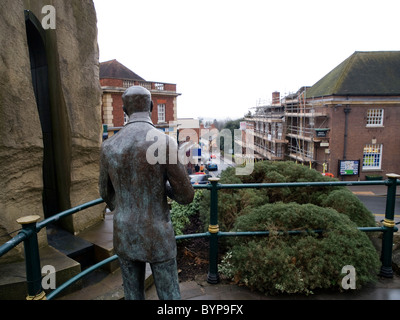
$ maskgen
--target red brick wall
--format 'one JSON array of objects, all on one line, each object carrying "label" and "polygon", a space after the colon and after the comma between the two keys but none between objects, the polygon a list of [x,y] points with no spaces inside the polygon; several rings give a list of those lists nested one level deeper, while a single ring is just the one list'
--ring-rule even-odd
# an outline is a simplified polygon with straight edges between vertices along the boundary
[{"label": "red brick wall", "polygon": [[[166,104],[166,123],[170,123],[171,121],[175,121],[174,116],[174,97],[168,96],[159,96],[153,95],[152,99],[154,106],[153,112],[151,117],[154,124],[157,125],[158,123],[158,104]],[[122,93],[112,93],[113,105],[113,120],[114,126],[118,127],[124,125],[124,115],[123,108]]]},{"label": "red brick wall", "polygon": [[124,115],[123,108],[122,93],[114,93],[116,94],[112,94],[113,104],[113,120],[114,126],[119,127],[124,125]]},{"label": "red brick wall", "polygon": [[[154,107],[151,119],[156,126],[158,123],[158,104],[165,104],[166,106],[165,122],[168,123],[178,120],[174,118],[175,113],[174,110],[174,104],[175,96],[166,95],[161,91],[157,92],[152,92],[152,99]],[[124,115],[122,107],[123,106],[122,97],[122,92],[120,93],[112,93],[113,105],[113,120],[114,126],[119,127],[124,125]],[[100,79],[101,86],[108,87],[114,87],[123,88],[123,79],[109,79]],[[171,92],[176,92],[176,84],[170,84],[164,83],[164,90]],[[155,88],[155,83],[149,83],[154,90]],[[138,85],[140,81],[135,81],[135,84]]]},{"label": "red brick wall", "polygon": [[119,87],[123,87],[123,80],[121,79],[100,79],[100,85],[102,86]]},{"label": "red brick wall", "polygon": [[167,91],[171,91],[176,92],[176,84],[164,84],[164,90]]},{"label": "red brick wall", "polygon": [[152,120],[155,125],[159,124],[158,119],[158,104],[165,104],[166,106],[166,110],[165,121],[166,123],[170,123],[171,121],[175,121],[174,116],[174,99],[176,99],[172,96],[160,95],[156,94],[152,94],[152,99],[154,107],[152,115]]},{"label": "red brick wall", "polygon": [[[348,130],[346,160],[361,160],[360,175],[360,180],[365,180],[365,175],[380,175],[384,177],[388,173],[396,173],[400,172],[400,157],[399,144],[397,139],[400,134],[400,128],[398,124],[400,120],[400,107],[393,105],[350,105],[351,111],[348,116]],[[340,107],[330,107],[329,128],[331,129],[329,133],[330,140],[329,171],[336,176],[338,175],[338,161],[343,159],[345,120],[344,106]],[[368,171],[362,169],[363,149],[365,145],[372,144],[372,139],[376,139],[376,144],[383,144],[382,163],[381,170]],[[380,108],[384,109],[384,120],[383,127],[366,127],[367,109]],[[358,177],[345,176],[343,180],[356,180]],[[318,153],[318,161],[324,158]]]},{"label": "red brick wall", "polygon": [[[385,141],[381,141],[381,137],[376,133],[377,143],[383,143],[383,169],[385,170],[385,174],[390,173],[395,173],[400,174],[400,145],[399,141],[400,131],[400,106],[393,105],[384,107],[385,111],[384,118]],[[372,133],[373,128],[370,128],[370,129]]]}]

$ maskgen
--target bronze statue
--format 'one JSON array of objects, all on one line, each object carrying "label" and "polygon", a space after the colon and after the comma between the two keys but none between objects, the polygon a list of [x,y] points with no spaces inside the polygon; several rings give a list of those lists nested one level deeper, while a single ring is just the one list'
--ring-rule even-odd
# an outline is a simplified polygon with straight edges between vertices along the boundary
[{"label": "bronze statue", "polygon": [[[144,289],[145,263],[150,263],[159,300],[171,300],[180,299],[180,293],[176,257],[177,252],[175,236],[170,216],[167,196],[181,204],[188,204],[193,201],[194,191],[185,168],[177,159],[177,154],[178,149],[176,141],[154,127],[150,117],[153,106],[150,91],[137,85],[127,89],[122,97],[124,104],[124,110],[129,116],[129,122],[115,135],[103,142],[101,154],[99,186],[100,194],[114,214],[114,248],[120,262],[126,300],[136,300],[145,299]],[[152,155],[150,151],[156,141],[159,147]],[[159,161],[153,162],[155,155]]]}]

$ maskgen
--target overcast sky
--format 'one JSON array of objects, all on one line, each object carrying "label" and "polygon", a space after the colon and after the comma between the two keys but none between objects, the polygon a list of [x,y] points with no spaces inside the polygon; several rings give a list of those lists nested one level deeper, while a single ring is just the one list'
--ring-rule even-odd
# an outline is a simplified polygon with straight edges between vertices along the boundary
[{"label": "overcast sky", "polygon": [[400,0],[366,0],[249,0],[245,1],[227,0],[204,0],[200,1],[186,0],[94,0],[98,22],[98,38],[101,62],[115,59],[148,81],[176,83],[178,92],[182,94],[178,99],[178,117],[232,119],[240,118],[260,100],[271,100],[272,91],[280,91],[282,96],[296,91],[302,86],[311,86],[344,60],[356,51],[400,50]]}]

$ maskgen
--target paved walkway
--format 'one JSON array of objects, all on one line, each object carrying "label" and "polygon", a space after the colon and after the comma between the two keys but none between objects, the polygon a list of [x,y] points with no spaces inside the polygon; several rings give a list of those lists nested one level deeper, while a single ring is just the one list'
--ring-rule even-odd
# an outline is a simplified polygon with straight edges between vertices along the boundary
[{"label": "paved walkway", "polygon": [[[193,281],[181,283],[181,294],[183,300],[400,300],[400,277],[396,276],[392,279],[380,279],[377,284],[355,291],[350,290],[349,292],[337,293],[320,292],[313,295],[289,295],[267,296],[263,294],[251,291],[247,288],[225,282],[215,285],[208,284],[205,280],[198,279],[197,281]],[[148,292],[147,300],[158,300],[153,286]]]},{"label": "paved walkway", "polygon": [[[341,293],[337,292],[317,292],[313,295],[289,295],[267,296],[261,293],[252,291],[246,287],[240,286],[224,281],[215,285],[208,284],[206,280],[206,275],[200,276],[196,277],[196,281],[181,282],[180,285],[182,300],[208,300],[212,301],[225,300],[240,300],[244,301],[249,300],[352,300],[400,300],[400,277],[396,275],[391,279],[385,278],[380,278],[377,283],[358,290],[349,290]],[[55,300],[122,300],[124,297],[122,281],[120,269],[111,274],[107,274],[101,271],[97,271],[86,280],[86,287],[78,291],[68,295],[57,298]],[[156,290],[154,285],[150,285],[146,292],[146,300],[158,300]]]}]

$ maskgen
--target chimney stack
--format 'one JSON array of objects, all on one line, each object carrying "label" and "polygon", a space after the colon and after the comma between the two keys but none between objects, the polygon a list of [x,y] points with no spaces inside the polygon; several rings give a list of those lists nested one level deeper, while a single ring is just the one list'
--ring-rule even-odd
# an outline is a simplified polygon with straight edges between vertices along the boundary
[{"label": "chimney stack", "polygon": [[280,92],[275,91],[275,92],[272,93],[272,103],[273,105],[280,104]]}]

